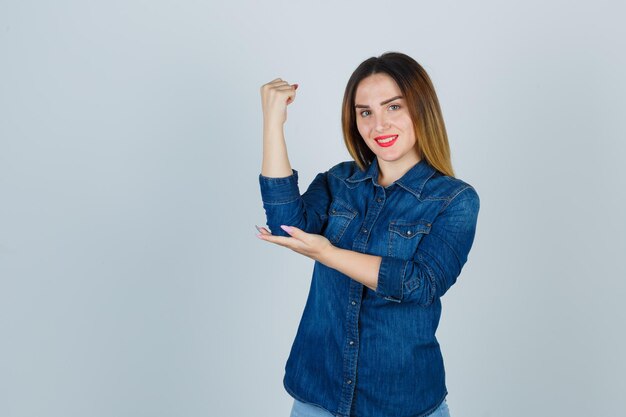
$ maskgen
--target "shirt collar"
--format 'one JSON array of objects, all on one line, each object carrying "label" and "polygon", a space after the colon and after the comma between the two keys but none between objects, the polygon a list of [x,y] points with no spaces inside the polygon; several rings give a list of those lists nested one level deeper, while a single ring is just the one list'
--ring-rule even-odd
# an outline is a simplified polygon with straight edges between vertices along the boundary
[{"label": "shirt collar", "polygon": [[[422,159],[417,163],[399,179],[393,183],[396,184],[407,190],[419,198],[426,182],[436,171],[425,159]],[[355,173],[345,180],[355,184],[365,180],[370,179],[374,185],[378,185],[378,180],[379,170],[377,157],[373,159],[373,160],[365,171],[357,169]]]}]

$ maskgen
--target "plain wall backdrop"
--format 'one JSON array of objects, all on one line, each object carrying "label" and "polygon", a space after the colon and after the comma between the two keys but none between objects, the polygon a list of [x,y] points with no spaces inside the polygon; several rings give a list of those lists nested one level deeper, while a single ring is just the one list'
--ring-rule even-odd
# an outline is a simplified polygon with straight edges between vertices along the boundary
[{"label": "plain wall backdrop", "polygon": [[254,224],[265,225],[258,181],[262,157],[261,85],[277,77],[300,85],[295,102],[289,106],[285,131],[291,166],[299,171],[302,193],[317,173],[349,158],[340,130],[341,99],[350,74],[362,60],[390,51],[406,52],[424,66],[435,85],[445,117],[456,175],[474,186],[482,199],[477,234],[470,257],[458,281],[443,298],[443,314],[438,334],[444,357],[452,417],[609,416],[626,409],[626,345],[625,188],[626,31],[623,21],[626,7],[619,1],[428,2],[422,1],[245,2],[191,1],[61,1],[1,0],[0,5],[0,415],[4,417],[197,416],[288,416],[292,401],[282,385],[285,364],[308,293],[314,261],[287,249],[257,239]]}]

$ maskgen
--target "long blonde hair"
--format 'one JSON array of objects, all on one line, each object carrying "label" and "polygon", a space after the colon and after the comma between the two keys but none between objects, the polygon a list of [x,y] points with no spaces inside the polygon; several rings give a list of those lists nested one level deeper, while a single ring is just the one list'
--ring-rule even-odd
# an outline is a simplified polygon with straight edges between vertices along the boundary
[{"label": "long blonde hair", "polygon": [[419,156],[443,174],[454,177],[454,173],[451,162],[450,150],[445,125],[437,96],[433,85],[428,75],[421,65],[412,58],[399,52],[387,52],[378,57],[371,57],[360,64],[351,76],[345,90],[342,107],[342,128],[345,144],[349,152],[361,170],[365,170],[376,156],[368,147],[358,131],[356,121],[355,96],[358,85],[365,78],[376,73],[385,73],[394,79],[405,98],[414,127],[416,138],[415,146]]}]

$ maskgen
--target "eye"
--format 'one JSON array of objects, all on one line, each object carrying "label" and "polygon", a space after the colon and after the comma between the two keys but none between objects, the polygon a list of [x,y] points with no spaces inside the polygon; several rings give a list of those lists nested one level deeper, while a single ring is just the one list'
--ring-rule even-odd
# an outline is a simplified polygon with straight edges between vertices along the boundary
[{"label": "eye", "polygon": [[363,117],[364,117],[368,116],[363,113],[369,113],[369,110],[365,110],[363,111],[359,114]]},{"label": "eye", "polygon": [[401,105],[393,104],[389,106],[389,108],[396,107],[397,107],[399,110],[400,106]]}]

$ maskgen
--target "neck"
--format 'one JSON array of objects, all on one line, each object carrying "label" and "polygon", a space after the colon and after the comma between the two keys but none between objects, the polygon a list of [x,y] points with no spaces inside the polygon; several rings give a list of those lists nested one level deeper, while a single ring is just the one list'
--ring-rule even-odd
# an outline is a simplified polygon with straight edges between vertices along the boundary
[{"label": "neck", "polygon": [[379,170],[378,179],[378,184],[384,186],[388,186],[400,178],[414,166],[422,160],[419,158],[414,158],[408,161],[400,163],[400,161],[396,161],[390,162],[378,159],[378,166]]}]

